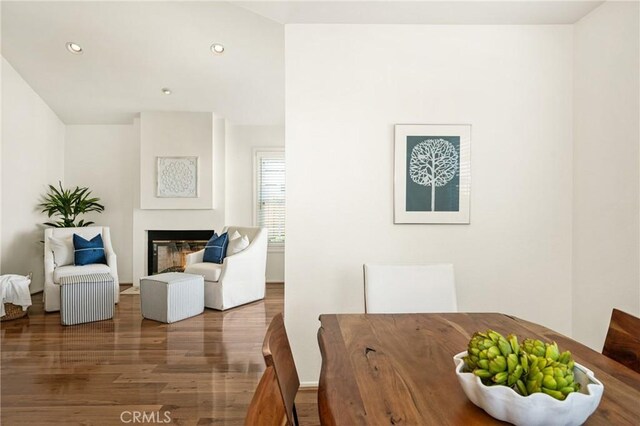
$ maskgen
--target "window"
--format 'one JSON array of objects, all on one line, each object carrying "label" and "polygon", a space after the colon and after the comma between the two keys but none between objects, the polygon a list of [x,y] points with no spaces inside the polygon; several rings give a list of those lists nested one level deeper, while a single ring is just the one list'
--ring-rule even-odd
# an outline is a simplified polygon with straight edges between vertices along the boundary
[{"label": "window", "polygon": [[256,187],[254,201],[254,222],[259,226],[268,228],[269,234],[269,245],[270,249],[284,248],[285,238],[285,159],[283,150],[256,150],[254,167]]}]

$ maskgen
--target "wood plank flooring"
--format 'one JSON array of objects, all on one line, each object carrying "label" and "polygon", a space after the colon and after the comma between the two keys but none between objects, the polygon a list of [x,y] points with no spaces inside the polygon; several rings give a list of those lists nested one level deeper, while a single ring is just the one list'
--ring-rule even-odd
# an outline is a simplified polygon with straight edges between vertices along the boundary
[{"label": "wood plank flooring", "polygon": [[[160,423],[176,425],[243,424],[245,413],[264,367],[261,351],[263,337],[271,318],[283,309],[283,284],[268,284],[266,300],[223,312],[206,309],[203,315],[172,324],[163,324],[141,318],[139,295],[121,295],[113,320],[66,327],[61,325],[59,313],[44,313],[41,294],[35,296],[29,317],[2,323],[0,337],[1,367],[0,398],[0,420],[3,425],[49,425],[53,424],[116,425],[127,423]],[[300,390],[297,399],[298,411],[302,425],[319,425],[315,390]]]}]

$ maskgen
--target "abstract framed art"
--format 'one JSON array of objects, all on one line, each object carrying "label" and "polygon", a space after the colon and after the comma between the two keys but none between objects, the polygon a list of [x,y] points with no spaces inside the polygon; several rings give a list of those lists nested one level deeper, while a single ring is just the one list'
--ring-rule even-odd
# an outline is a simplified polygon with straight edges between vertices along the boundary
[{"label": "abstract framed art", "polygon": [[157,183],[156,196],[160,198],[198,198],[198,168],[199,158],[194,156],[192,157],[157,157]]},{"label": "abstract framed art", "polygon": [[394,185],[394,224],[468,224],[470,220],[470,147],[471,125],[403,125],[399,124],[395,126]]}]

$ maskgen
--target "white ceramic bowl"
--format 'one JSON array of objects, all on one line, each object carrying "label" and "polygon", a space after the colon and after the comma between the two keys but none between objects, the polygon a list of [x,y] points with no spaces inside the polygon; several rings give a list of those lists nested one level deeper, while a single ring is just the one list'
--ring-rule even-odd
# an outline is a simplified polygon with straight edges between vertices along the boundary
[{"label": "white ceramic bowl", "polygon": [[506,386],[487,386],[482,383],[480,378],[469,372],[463,372],[465,365],[463,357],[467,355],[466,351],[453,356],[456,367],[456,374],[466,396],[477,406],[485,410],[488,414],[497,419],[524,426],[571,425],[581,425],[596,409],[601,399],[604,388],[603,384],[595,378],[593,372],[579,364],[575,362],[574,372],[575,380],[581,384],[581,390],[568,395],[563,402],[543,393],[537,393],[524,397],[512,389]]}]

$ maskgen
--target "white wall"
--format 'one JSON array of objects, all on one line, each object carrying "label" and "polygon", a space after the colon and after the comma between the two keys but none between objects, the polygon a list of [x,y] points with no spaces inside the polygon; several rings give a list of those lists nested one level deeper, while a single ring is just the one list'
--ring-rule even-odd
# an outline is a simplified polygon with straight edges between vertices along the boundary
[{"label": "white wall", "polygon": [[[142,112],[140,122],[140,209],[210,209],[214,207],[213,180],[213,143],[213,113],[173,112]],[[160,198],[156,196],[156,178],[157,160],[158,156],[198,156],[198,197],[190,198]]]},{"label": "white wall", "polygon": [[[140,119],[135,120],[134,126],[139,134],[139,150],[136,160],[140,167],[140,180],[146,179],[146,183],[140,182],[134,195],[133,226],[133,284],[139,286],[139,278],[147,275],[146,263],[147,259],[146,231],[155,229],[172,230],[181,230],[214,229],[219,232],[225,223],[225,120],[213,117],[212,113],[190,113],[186,112],[166,113],[152,113],[142,112]],[[210,193],[209,201],[215,208],[206,210],[196,200],[172,199],[171,210],[147,209],[156,203],[153,199],[156,190],[150,182],[155,172],[155,158],[159,155],[173,155],[178,156],[201,155],[200,170],[201,183],[201,196],[208,197]],[[138,208],[142,199],[147,199],[145,209]],[[169,208],[164,203],[161,208]],[[192,208],[196,210],[185,210]]]},{"label": "white wall", "polygon": [[574,144],[573,263],[573,337],[599,351],[602,348],[612,309],[616,307],[638,316],[640,312],[639,193],[639,132],[640,50],[639,7],[638,2],[607,2],[574,25]]},{"label": "white wall", "polygon": [[[254,149],[261,148],[284,148],[284,126],[262,126],[228,125],[226,129],[226,219],[228,224],[247,226],[254,226],[253,209],[253,197],[254,177],[253,173],[254,161]],[[284,251],[269,251],[267,258],[267,268],[266,272],[267,282],[284,282]]]},{"label": "white wall", "polygon": [[133,125],[71,125],[66,127],[65,162],[65,182],[67,186],[87,186],[93,191],[93,195],[101,198],[101,203],[106,206],[102,214],[92,213],[85,216],[99,225],[110,226],[113,246],[118,258],[118,275],[121,283],[132,283],[132,236],[134,185],[139,168],[137,160],[139,147],[138,135]]},{"label": "white wall", "polygon": [[[287,234],[285,305],[286,323],[302,382],[318,381],[320,358],[316,340],[319,313],[363,312],[363,262],[454,262],[460,311],[497,311],[521,317],[571,334],[572,26],[492,26],[288,25],[285,32],[286,68]],[[471,225],[393,225],[393,126],[397,123],[472,123]]]},{"label": "white wall", "polygon": [[[3,168],[2,161],[2,148],[3,144],[2,131],[2,100],[2,77],[3,73],[2,70],[4,67],[0,63],[0,275],[2,272],[2,220],[3,215],[2,202],[3,198],[2,197],[2,172]],[[0,6],[0,23],[1,21],[1,8]],[[1,59],[4,61],[4,58]],[[1,47],[1,41],[0,44]]]},{"label": "white wall", "polygon": [[25,274],[33,272],[31,292],[43,290],[43,246],[40,242],[43,238],[43,228],[39,225],[47,219],[36,207],[47,190],[47,184],[55,184],[64,178],[64,150],[65,126],[56,115],[31,88],[4,58],[2,59],[2,206],[1,230],[2,234],[2,274],[10,273]]}]

